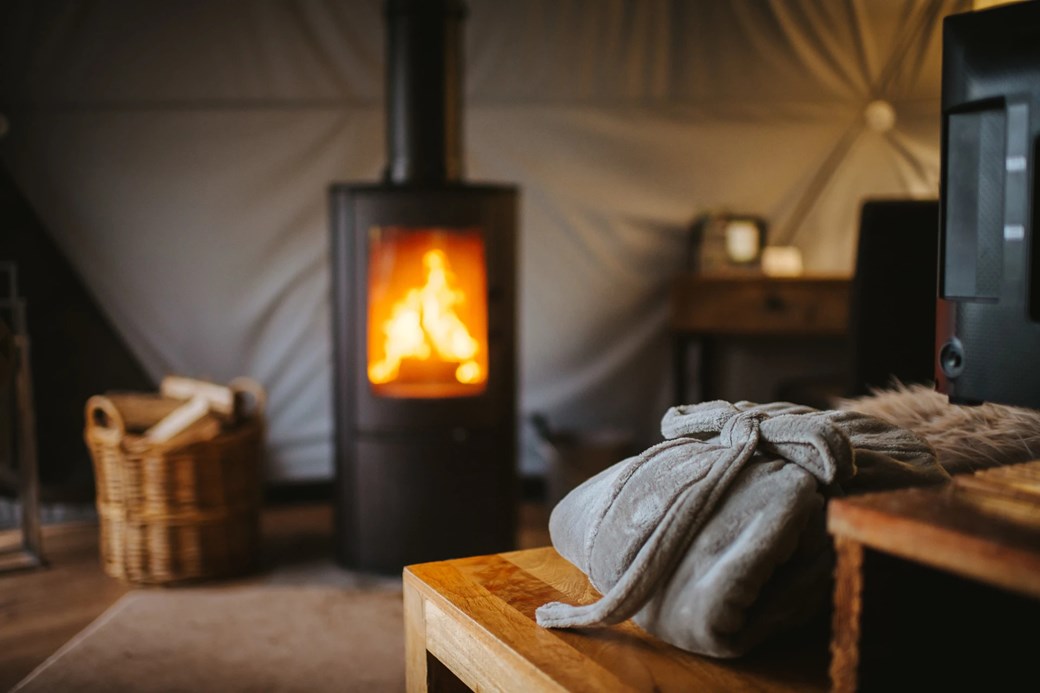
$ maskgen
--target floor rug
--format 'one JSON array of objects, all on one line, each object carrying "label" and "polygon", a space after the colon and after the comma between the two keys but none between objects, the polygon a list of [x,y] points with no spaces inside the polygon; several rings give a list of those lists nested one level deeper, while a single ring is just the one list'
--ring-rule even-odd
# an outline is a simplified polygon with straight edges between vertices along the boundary
[{"label": "floor rug", "polygon": [[404,653],[401,585],[359,587],[295,585],[291,579],[279,584],[137,590],[130,592],[28,676],[13,690],[23,693],[51,692],[82,693],[125,691],[140,693],[193,691],[250,692],[404,691]]}]

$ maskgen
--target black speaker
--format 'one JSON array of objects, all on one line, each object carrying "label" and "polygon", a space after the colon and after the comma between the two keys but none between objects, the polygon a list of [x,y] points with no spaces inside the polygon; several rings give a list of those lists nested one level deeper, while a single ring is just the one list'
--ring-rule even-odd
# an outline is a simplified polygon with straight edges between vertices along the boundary
[{"label": "black speaker", "polygon": [[973,403],[986,401],[1040,408],[1040,371],[1035,361],[1040,349],[1040,244],[1034,234],[1040,218],[1040,180],[1036,168],[1040,155],[1040,3],[1029,2],[948,16],[944,19],[943,50],[941,184],[941,245],[938,256],[941,269],[937,323],[938,387],[955,403]]}]

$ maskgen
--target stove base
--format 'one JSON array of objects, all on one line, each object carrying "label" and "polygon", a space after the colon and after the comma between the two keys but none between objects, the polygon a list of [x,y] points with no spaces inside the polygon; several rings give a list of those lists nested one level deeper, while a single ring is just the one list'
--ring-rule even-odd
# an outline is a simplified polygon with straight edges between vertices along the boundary
[{"label": "stove base", "polygon": [[517,524],[516,513],[518,492],[511,435],[507,432],[474,431],[458,428],[441,435],[419,434],[356,436],[337,480],[337,560],[349,569],[397,575],[405,565],[515,549]]}]

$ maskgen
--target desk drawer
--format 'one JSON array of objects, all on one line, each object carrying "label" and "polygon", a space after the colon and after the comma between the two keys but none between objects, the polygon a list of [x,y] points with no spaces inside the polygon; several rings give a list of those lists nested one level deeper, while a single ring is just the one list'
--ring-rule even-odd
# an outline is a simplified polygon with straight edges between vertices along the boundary
[{"label": "desk drawer", "polygon": [[678,279],[673,287],[672,306],[672,326],[674,330],[709,334],[784,335],[845,335],[848,327],[850,280],[843,278],[711,278],[684,276]]}]

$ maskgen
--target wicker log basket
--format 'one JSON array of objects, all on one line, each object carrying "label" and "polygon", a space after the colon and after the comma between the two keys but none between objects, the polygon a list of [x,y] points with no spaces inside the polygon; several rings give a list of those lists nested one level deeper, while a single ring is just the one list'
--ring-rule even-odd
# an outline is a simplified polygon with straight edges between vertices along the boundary
[{"label": "wicker log basket", "polygon": [[[92,397],[87,403],[85,436],[95,470],[100,531],[100,555],[106,574],[133,583],[162,585],[240,575],[254,570],[258,556],[260,510],[262,490],[265,391],[257,382],[240,377],[225,387],[173,376],[164,380],[160,393],[109,393]],[[224,402],[212,395],[223,390],[231,394]]]}]

